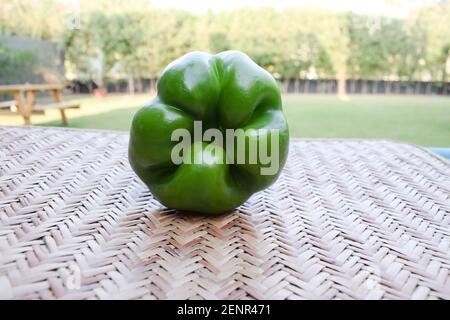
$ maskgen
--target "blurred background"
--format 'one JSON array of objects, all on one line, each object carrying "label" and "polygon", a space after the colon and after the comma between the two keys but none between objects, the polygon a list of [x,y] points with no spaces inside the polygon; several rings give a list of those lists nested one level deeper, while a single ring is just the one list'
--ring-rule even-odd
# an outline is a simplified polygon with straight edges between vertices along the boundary
[{"label": "blurred background", "polygon": [[[304,138],[364,138],[395,139],[430,147],[450,147],[450,5],[449,1],[413,0],[334,1],[330,0],[300,1],[289,0],[273,1],[229,0],[223,1],[128,0],[1,0],[0,8],[0,84],[47,83],[61,83],[65,87],[64,96],[81,103],[81,109],[68,110],[69,125],[73,127],[128,130],[134,112],[154,95],[158,75],[167,64],[189,51],[198,50],[214,53],[231,49],[244,51],[257,63],[272,73],[279,84],[292,136]],[[56,126],[61,124],[57,109],[32,116],[32,124]],[[20,125],[24,122],[19,115],[6,112],[0,114],[0,125]],[[12,99],[8,94],[2,94],[0,100]],[[37,99],[46,100],[45,94],[40,94]]]}]

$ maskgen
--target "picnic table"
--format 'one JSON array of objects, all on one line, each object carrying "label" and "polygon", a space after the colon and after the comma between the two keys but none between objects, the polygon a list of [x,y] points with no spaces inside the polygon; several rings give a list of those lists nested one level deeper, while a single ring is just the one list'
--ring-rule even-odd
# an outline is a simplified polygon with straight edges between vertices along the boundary
[{"label": "picnic table", "polygon": [[447,160],[427,150],[405,143],[380,140],[291,140],[288,160],[278,181],[269,188],[254,195],[234,212],[218,216],[187,214],[168,209],[160,204],[131,170],[127,158],[128,133],[59,128],[21,127],[0,127],[0,298],[53,299],[138,299],[375,299],[450,299],[450,165]]},{"label": "picnic table", "polygon": [[[35,111],[42,111],[48,109],[58,109],[60,112],[62,121],[66,125],[68,124],[68,120],[65,111],[67,109],[80,107],[78,102],[62,101],[61,92],[63,88],[60,84],[20,84],[16,85],[0,85],[0,94],[9,93],[14,94],[15,100],[8,103],[14,103],[17,107],[18,111],[23,117],[25,125],[31,125],[31,114]],[[40,91],[49,91],[52,95],[56,103],[41,105],[36,105],[36,92]]]}]

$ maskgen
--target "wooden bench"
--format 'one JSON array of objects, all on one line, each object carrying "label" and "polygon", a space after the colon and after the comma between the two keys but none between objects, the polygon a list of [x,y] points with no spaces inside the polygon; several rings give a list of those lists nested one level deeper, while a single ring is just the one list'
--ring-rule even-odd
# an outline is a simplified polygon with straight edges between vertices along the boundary
[{"label": "wooden bench", "polygon": [[[80,104],[76,102],[67,101],[63,103],[61,95],[62,86],[58,84],[25,84],[21,85],[8,85],[0,86],[0,93],[13,93],[16,99],[12,101],[5,101],[0,103],[0,110],[7,112],[17,112],[23,116],[25,124],[27,125],[31,124],[30,116],[34,113],[44,113],[46,109],[59,109],[63,123],[67,126],[68,120],[64,110],[68,109],[79,108]],[[56,103],[37,105],[35,103],[35,93],[39,91],[50,91]],[[18,109],[14,111],[14,105]]]},{"label": "wooden bench", "polygon": [[34,106],[34,110],[44,112],[45,110],[52,109],[57,109],[60,111],[62,120],[65,125],[69,124],[68,123],[67,115],[65,114],[65,110],[68,109],[72,109],[79,108],[80,104],[77,102],[70,101],[67,101],[63,102],[59,102],[46,104],[36,105]]},{"label": "wooden bench", "polygon": [[7,101],[0,101],[0,110],[5,111],[7,110],[14,111],[13,109],[16,107],[16,101],[14,100],[11,100]]},{"label": "wooden bench", "polygon": [[[17,104],[15,100],[11,100],[7,101],[1,101],[0,104],[0,114],[3,115],[15,115],[19,114],[20,116],[20,113],[18,109]],[[30,112],[33,114],[38,114],[40,115],[45,114],[45,110],[38,110],[34,109]]]}]

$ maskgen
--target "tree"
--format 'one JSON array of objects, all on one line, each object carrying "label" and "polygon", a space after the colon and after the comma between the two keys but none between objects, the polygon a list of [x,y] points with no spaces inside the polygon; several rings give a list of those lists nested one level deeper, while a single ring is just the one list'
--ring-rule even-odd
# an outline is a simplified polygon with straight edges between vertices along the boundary
[{"label": "tree", "polygon": [[346,98],[346,88],[347,70],[349,51],[349,40],[347,14],[332,14],[328,13],[319,21],[322,21],[321,30],[318,34],[322,44],[329,55],[332,62],[333,69],[338,81],[338,88],[337,93],[340,98]]},{"label": "tree", "polygon": [[[251,9],[246,8],[214,13],[195,14],[179,10],[163,10],[154,8],[145,0],[132,0],[125,2],[117,0],[81,1],[81,28],[73,30],[64,27],[64,15],[67,11],[63,2],[52,0],[4,0],[0,14],[0,29],[2,33],[29,36],[35,38],[57,40],[62,38],[66,51],[66,69],[69,77],[84,80],[93,80],[100,86],[104,86],[106,81],[128,79],[131,89],[134,85],[134,79],[156,77],[168,63],[191,50],[205,50],[214,53],[231,49],[241,50],[279,79],[296,78],[338,78],[338,94],[344,97],[346,78],[369,79],[388,78],[410,80],[428,78],[444,82],[448,80],[450,37],[450,4],[445,1],[423,7],[405,18],[378,17],[336,12],[324,9],[304,8],[293,8],[283,11],[266,8]],[[10,19],[12,15],[24,18]]]},{"label": "tree", "polygon": [[28,36],[36,39],[57,40],[64,28],[64,15],[65,9],[64,5],[52,0],[42,0],[38,1],[32,0],[2,0],[0,14],[0,34],[23,36]]},{"label": "tree", "polygon": [[[442,2],[422,8],[416,12],[409,18],[412,23],[420,24],[425,29],[425,38],[426,58],[425,56],[426,69],[430,78],[442,81],[445,84],[448,80],[448,74],[450,70],[450,4],[447,0]],[[446,90],[446,85],[443,90]]]}]

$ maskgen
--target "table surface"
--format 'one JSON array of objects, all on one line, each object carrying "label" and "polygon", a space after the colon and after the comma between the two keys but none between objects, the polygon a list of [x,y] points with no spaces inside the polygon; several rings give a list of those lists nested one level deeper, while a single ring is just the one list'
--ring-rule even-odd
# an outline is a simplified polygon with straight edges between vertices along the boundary
[{"label": "table surface", "polygon": [[410,299],[450,299],[450,165],[446,160],[413,145],[389,141],[353,140],[292,140],[286,166],[278,181],[265,191],[257,193],[233,213],[214,217],[186,214],[167,209],[154,199],[130,168],[127,158],[128,135],[124,133],[68,129],[0,127],[0,298],[131,299],[216,299]]},{"label": "table surface", "polygon": [[58,84],[17,84],[13,85],[0,85],[0,92],[7,92],[26,91],[45,91],[58,90],[62,90],[62,85]]}]

